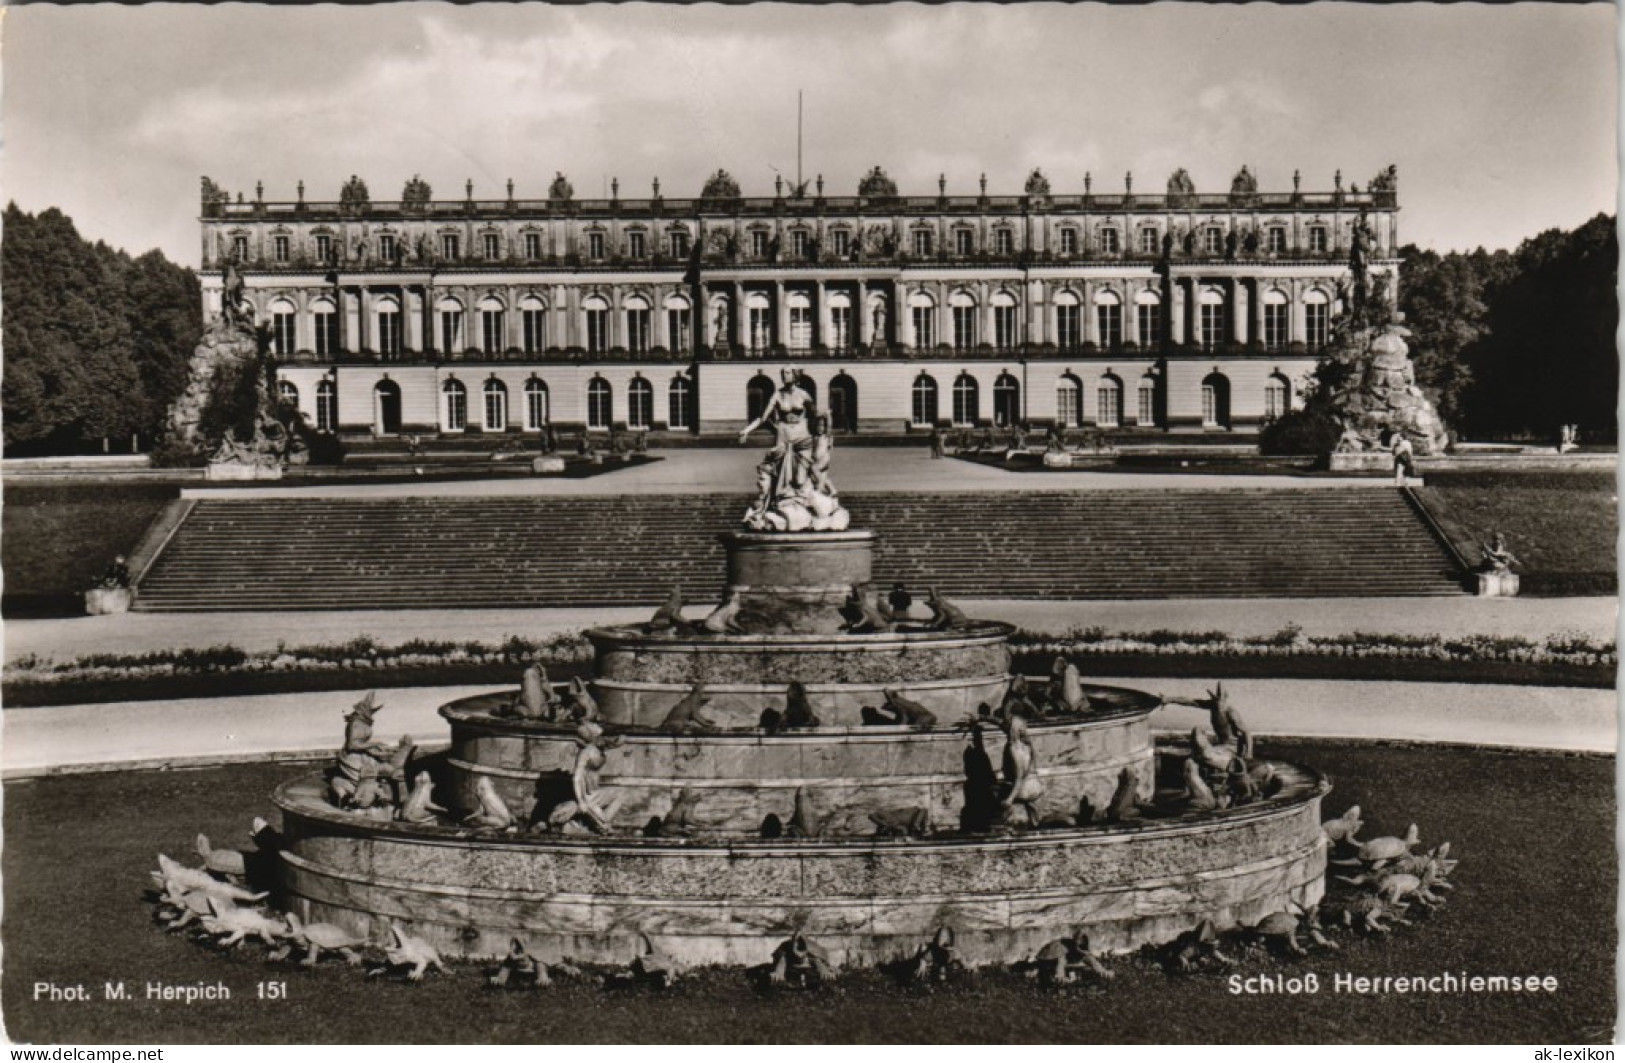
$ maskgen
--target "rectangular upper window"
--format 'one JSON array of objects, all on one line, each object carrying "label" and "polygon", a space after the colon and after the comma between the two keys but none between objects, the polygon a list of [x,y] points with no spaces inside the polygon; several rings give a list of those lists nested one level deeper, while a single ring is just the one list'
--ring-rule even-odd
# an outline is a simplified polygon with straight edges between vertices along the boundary
[{"label": "rectangular upper window", "polygon": [[441,241],[442,256],[449,260],[456,260],[459,256],[460,248],[458,234],[442,234]]},{"label": "rectangular upper window", "polygon": [[846,257],[850,252],[850,234],[846,229],[835,230],[831,233],[832,249],[834,254],[838,257]]},{"label": "rectangular upper window", "polygon": [[588,254],[591,259],[601,259],[604,255],[604,234],[600,232],[593,232],[588,234]]},{"label": "rectangular upper window", "polygon": [[1101,249],[1104,253],[1113,254],[1119,253],[1120,249],[1119,234],[1115,228],[1107,228],[1100,231],[1101,243]]},{"label": "rectangular upper window", "polygon": [[674,257],[686,257],[689,252],[689,243],[687,230],[677,230],[668,234],[669,253]]},{"label": "rectangular upper window", "polygon": [[289,256],[289,237],[285,235],[276,235],[273,240],[273,252],[276,261],[280,263],[288,262]]},{"label": "rectangular upper window", "polygon": [[526,258],[536,259],[541,257],[542,253],[541,237],[539,233],[532,232],[524,234],[524,245]]},{"label": "rectangular upper window", "polygon": [[968,229],[960,229],[955,231],[955,254],[963,256],[974,254],[974,233]]},{"label": "rectangular upper window", "polygon": [[1061,253],[1067,255],[1076,254],[1078,248],[1077,231],[1071,227],[1060,229],[1059,249]]},{"label": "rectangular upper window", "polygon": [[918,256],[928,256],[932,254],[932,233],[928,230],[916,230],[913,234],[913,246],[914,254]]},{"label": "rectangular upper window", "polygon": [[392,234],[381,234],[379,238],[379,258],[386,262],[393,262],[397,257],[397,248],[396,237]]},{"label": "rectangular upper window", "polygon": [[768,253],[769,241],[769,234],[763,230],[756,230],[751,233],[752,249],[753,256],[762,257]]},{"label": "rectangular upper window", "polygon": [[995,233],[995,253],[1001,255],[1010,255],[1013,251],[1013,233],[1008,229],[997,229]]},{"label": "rectangular upper window", "polygon": [[1309,251],[1314,252],[1325,252],[1327,248],[1327,229],[1323,226],[1312,226],[1309,230]]},{"label": "rectangular upper window", "polygon": [[640,259],[646,256],[646,238],[644,233],[640,231],[633,231],[628,234],[628,251],[629,257]]},{"label": "rectangular upper window", "polygon": [[483,234],[483,256],[487,261],[499,259],[500,255],[500,237],[493,233]]}]

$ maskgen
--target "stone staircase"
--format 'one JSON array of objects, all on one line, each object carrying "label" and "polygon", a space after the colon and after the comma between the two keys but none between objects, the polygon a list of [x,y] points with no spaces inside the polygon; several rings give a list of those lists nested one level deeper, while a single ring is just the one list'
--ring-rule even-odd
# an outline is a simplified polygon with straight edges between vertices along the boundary
[{"label": "stone staircase", "polygon": [[[692,603],[719,599],[724,558],[717,536],[733,527],[749,501],[742,494],[626,498],[454,497],[201,499],[141,581],[136,609],[151,611],[498,608],[656,603],[678,584]],[[874,576],[881,585],[900,579],[918,593],[929,585],[958,598],[1075,599],[1397,596],[1461,594],[1459,571],[1449,551],[1401,492],[1385,488],[952,494],[846,495],[856,525],[879,533]]]}]

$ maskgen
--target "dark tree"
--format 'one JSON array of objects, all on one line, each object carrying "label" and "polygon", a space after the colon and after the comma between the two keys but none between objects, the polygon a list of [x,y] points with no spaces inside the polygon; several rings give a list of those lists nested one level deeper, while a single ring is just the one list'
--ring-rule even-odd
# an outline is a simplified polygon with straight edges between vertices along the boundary
[{"label": "dark tree", "polygon": [[156,434],[168,404],[183,389],[186,361],[201,332],[200,294],[195,275],[153,251],[135,260],[102,244],[84,241],[69,218],[54,208],[31,216],[10,203],[4,213],[5,238],[0,250],[0,285],[5,292],[4,338],[6,370],[3,391],[7,453],[65,453],[105,445],[107,439]]}]

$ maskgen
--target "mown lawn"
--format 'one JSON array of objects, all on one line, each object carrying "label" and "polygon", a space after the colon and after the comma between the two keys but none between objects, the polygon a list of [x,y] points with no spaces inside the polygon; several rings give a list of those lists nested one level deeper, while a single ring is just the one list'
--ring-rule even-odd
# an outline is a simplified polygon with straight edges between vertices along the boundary
[{"label": "mown lawn", "polygon": [[[8,972],[0,990],[10,1038],[38,1042],[520,1042],[587,1041],[1014,1042],[1387,1042],[1564,1043],[1608,1041],[1614,1028],[1615,882],[1613,758],[1317,741],[1271,741],[1264,752],[1319,766],[1334,782],[1328,814],[1358,802],[1366,812],[1365,837],[1401,832],[1414,819],[1426,845],[1451,840],[1456,889],[1440,913],[1384,940],[1342,937],[1344,952],[1301,960],[1255,959],[1240,974],[1315,974],[1322,989],[1316,995],[1233,995],[1223,974],[1172,976],[1141,956],[1116,958],[1111,986],[1045,992],[1006,972],[977,973],[960,984],[936,990],[901,989],[873,971],[850,973],[829,991],[781,995],[756,990],[738,970],[699,971],[667,993],[610,991],[575,983],[536,994],[483,991],[479,971],[466,966],[417,986],[365,982],[354,969],[265,964],[256,948],[225,956],[156,930],[141,894],[158,850],[187,856],[200,829],[222,844],[244,844],[250,816],[268,812],[273,784],[304,769],[289,765],[69,777],[10,783],[5,787],[4,944]],[[1513,995],[1350,995],[1333,992],[1333,977],[1444,974],[1555,976],[1557,992]],[[141,1000],[146,982],[226,984],[233,999],[187,1005]],[[91,1004],[34,1002],[36,982],[87,986]],[[287,1001],[257,1000],[260,980],[286,981]],[[101,1002],[104,983],[125,981],[138,1000]]]},{"label": "mown lawn", "polygon": [[0,523],[0,559],[5,575],[4,597],[0,604],[6,618],[83,615],[82,592],[94,584],[117,554],[129,554],[158,513],[180,493],[175,484],[133,483],[72,484],[54,485],[5,485]]},{"label": "mown lawn", "polygon": [[1533,471],[1525,472],[1437,472],[1426,475],[1427,486],[1416,493],[1471,565],[1481,559],[1480,545],[1499,530],[1520,560],[1521,593],[1550,596],[1613,594],[1617,587],[1616,539],[1618,532],[1616,482],[1612,472],[1592,471],[1559,472]]}]

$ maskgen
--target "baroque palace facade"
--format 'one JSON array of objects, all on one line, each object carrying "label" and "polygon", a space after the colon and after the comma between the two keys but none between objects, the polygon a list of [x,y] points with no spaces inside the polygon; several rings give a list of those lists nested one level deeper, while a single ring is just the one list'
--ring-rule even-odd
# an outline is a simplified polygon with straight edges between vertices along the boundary
[{"label": "baroque palace facade", "polygon": [[201,216],[205,312],[218,311],[228,269],[241,278],[249,304],[270,329],[280,391],[321,430],[360,435],[643,429],[687,433],[735,432],[761,411],[782,366],[796,364],[837,432],[906,433],[942,426],[1029,424],[1179,432],[1250,430],[1294,405],[1336,314],[1352,251],[1374,272],[1397,282],[1397,177],[1391,166],[1362,191],[1335,178],[1333,191],[1262,193],[1244,166],[1226,194],[1199,194],[1181,169],[1159,194],[1123,192],[1060,194],[1035,170],[1021,195],[958,195],[904,196],[878,166],[849,198],[776,183],[773,197],[749,198],[720,170],[695,199],[644,198],[578,199],[560,174],[542,200],[505,199],[438,199],[415,177],[395,202],[373,202],[363,181],[352,177],[335,202],[276,201],[233,199],[204,177]]}]

